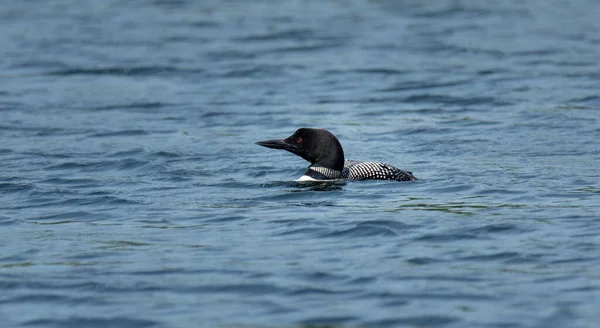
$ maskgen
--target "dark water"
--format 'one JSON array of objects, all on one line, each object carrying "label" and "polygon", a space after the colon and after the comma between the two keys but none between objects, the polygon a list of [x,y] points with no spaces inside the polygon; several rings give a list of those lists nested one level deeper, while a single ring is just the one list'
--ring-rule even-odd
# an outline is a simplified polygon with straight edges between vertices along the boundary
[{"label": "dark water", "polygon": [[[0,8],[0,313],[4,327],[294,327],[310,325],[344,327],[600,327],[600,4],[596,1],[291,1],[85,1],[5,1]],[[304,126],[328,128],[340,138],[349,159],[385,161],[413,172],[420,180],[414,183],[372,182],[320,185],[295,184],[308,163],[291,154],[255,146],[254,141],[283,137]]]}]

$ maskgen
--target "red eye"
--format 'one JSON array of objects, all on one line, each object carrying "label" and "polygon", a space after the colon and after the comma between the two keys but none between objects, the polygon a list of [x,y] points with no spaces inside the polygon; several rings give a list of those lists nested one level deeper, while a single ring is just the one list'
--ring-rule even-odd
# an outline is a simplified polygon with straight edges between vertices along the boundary
[{"label": "red eye", "polygon": [[302,144],[303,140],[301,137],[298,137],[297,139],[297,143],[300,144]]}]

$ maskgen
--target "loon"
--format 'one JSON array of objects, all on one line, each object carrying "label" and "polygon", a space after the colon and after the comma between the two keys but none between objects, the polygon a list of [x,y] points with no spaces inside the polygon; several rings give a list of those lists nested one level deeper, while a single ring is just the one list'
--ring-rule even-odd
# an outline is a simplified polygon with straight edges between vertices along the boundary
[{"label": "loon", "polygon": [[379,162],[363,162],[351,160],[345,160],[343,149],[338,139],[330,132],[324,129],[300,128],[293,134],[285,139],[269,140],[257,142],[255,143],[268,148],[281,149],[286,150],[305,159],[311,163],[304,175],[296,181],[317,181],[342,179],[353,180],[380,180],[403,181],[413,181],[417,178],[410,172],[401,170],[391,165]]}]

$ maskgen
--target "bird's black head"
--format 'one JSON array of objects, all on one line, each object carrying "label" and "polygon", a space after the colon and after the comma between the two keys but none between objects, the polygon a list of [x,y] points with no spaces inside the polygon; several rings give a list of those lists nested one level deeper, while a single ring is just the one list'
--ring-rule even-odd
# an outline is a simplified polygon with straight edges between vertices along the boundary
[{"label": "bird's black head", "polygon": [[283,149],[295,154],[314,164],[328,168],[341,171],[344,165],[344,154],[340,143],[336,137],[329,131],[322,129],[300,128],[294,134],[284,139],[262,141],[255,143],[268,148]]}]

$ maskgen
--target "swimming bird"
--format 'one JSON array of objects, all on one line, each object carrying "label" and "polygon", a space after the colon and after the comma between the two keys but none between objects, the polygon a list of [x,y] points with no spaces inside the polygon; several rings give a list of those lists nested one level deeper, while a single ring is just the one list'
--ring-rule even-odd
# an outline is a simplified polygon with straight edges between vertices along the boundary
[{"label": "swimming bird", "polygon": [[270,148],[286,150],[305,159],[311,163],[306,172],[296,181],[316,181],[344,179],[349,180],[380,180],[403,181],[413,181],[417,179],[412,173],[381,162],[345,160],[343,149],[338,139],[330,132],[324,129],[300,128],[292,135],[284,139],[268,140],[255,143],[259,145]]}]

